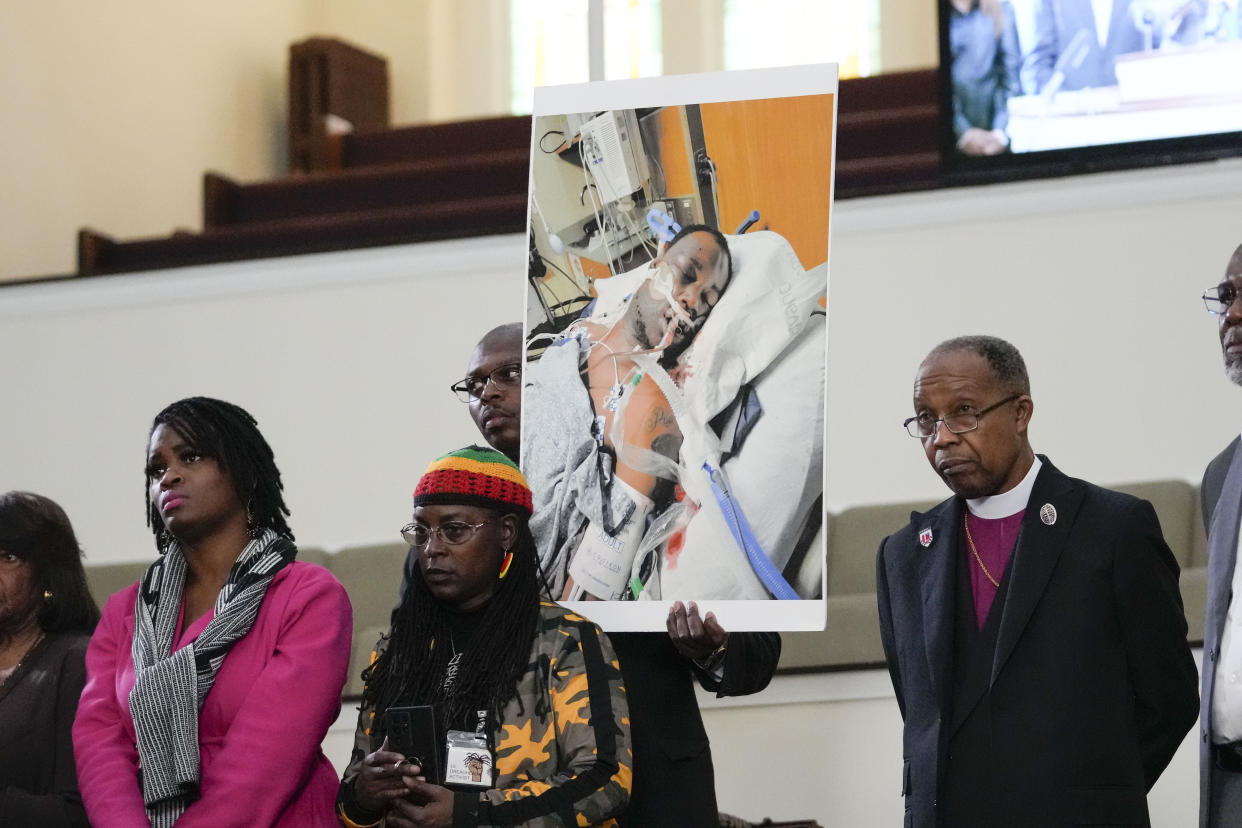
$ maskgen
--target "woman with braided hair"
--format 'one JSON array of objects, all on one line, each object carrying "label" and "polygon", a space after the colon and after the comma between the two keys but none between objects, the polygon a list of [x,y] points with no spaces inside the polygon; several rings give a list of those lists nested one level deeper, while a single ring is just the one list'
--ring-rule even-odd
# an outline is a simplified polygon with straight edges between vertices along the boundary
[{"label": "woman with braided hair", "polygon": [[87,679],[73,729],[78,778],[89,821],[96,828],[150,826],[334,826],[335,772],[319,746],[339,712],[351,641],[351,608],[344,589],[325,568],[297,561],[274,454],[247,411],[223,401],[198,396],[171,404],[154,419],[145,462],[146,516],[161,555],[138,583],[110,598],[86,654]]},{"label": "woman with braided hair", "polygon": [[[441,457],[426,470],[414,492],[414,520],[401,531],[417,556],[408,573],[409,585],[370,668],[362,674],[366,682],[352,760],[341,783],[336,806],[342,824],[349,828],[385,824],[388,828],[493,825],[610,825],[627,802],[631,771],[627,710],[616,660],[606,636],[590,621],[540,599],[541,584],[534,542],[530,532],[531,492],[516,464],[495,450],[472,446]],[[430,707],[436,756],[425,761],[393,750],[402,708]]]}]

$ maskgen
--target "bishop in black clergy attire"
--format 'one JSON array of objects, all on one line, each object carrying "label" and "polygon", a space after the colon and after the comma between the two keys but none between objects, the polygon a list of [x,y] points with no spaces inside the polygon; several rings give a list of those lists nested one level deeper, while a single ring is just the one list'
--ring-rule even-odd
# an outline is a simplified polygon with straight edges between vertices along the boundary
[{"label": "bishop in black clergy attire", "polygon": [[[914,415],[905,424],[953,495],[881,542],[876,566],[882,642],[904,724],[902,781],[906,825],[921,828],[982,828],[1095,824],[1148,826],[1147,793],[1171,759],[1198,713],[1197,672],[1190,652],[1178,584],[1179,570],[1149,502],[1068,477],[1031,449],[1028,431],[1034,408],[1025,362],[1012,344],[993,337],[969,336],[942,342],[922,362],[914,383]],[[1080,412],[1086,429],[1093,414]]]}]

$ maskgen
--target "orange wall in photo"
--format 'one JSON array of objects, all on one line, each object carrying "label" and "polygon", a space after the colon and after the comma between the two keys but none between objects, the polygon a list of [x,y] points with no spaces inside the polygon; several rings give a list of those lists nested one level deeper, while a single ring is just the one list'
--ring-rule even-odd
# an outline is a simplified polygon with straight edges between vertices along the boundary
[{"label": "orange wall in photo", "polygon": [[657,151],[657,159],[663,172],[665,194],[676,196],[694,193],[696,189],[689,161],[683,116],[683,106],[668,106],[661,109],[655,116],[658,125],[659,135]]},{"label": "orange wall in photo", "polygon": [[810,269],[827,261],[828,230],[833,122],[833,94],[702,104],[700,108],[707,151],[716,166],[720,229],[728,234],[736,230],[754,208],[760,211],[760,221],[751,229],[768,229],[778,232],[790,242],[804,267]]}]

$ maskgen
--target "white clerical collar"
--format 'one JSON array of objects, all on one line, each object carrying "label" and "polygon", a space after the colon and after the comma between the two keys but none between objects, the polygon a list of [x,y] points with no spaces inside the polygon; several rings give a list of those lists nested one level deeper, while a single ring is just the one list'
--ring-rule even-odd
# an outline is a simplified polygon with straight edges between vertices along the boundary
[{"label": "white clerical collar", "polygon": [[1038,473],[1042,465],[1037,455],[1026,475],[1016,486],[1008,491],[996,495],[966,500],[970,513],[977,517],[987,519],[997,519],[1007,517],[1025,510]]}]

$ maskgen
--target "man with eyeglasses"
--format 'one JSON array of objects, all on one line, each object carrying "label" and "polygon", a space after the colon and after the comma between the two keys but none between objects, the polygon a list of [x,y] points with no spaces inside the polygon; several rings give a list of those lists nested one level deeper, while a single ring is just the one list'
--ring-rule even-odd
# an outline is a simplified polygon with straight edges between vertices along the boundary
[{"label": "man with eyeglasses", "polygon": [[1025,364],[1016,347],[992,336],[966,336],[938,344],[921,364],[914,382],[914,416],[904,422],[909,435],[920,441],[930,464],[954,495],[881,542],[878,554],[877,587],[882,641],[903,723],[903,784],[907,826],[971,828],[1076,824],[1149,825],[1146,796],[1194,722],[1197,707],[1196,670],[1187,642],[1176,564],[1150,503],[1068,477],[1032,451],[1028,431],[1034,408]]},{"label": "man with eyeglasses", "polygon": [[[755,694],[768,686],[779,660],[781,644],[779,634],[762,632],[728,633],[709,612],[702,618],[696,605],[675,602],[667,619],[668,633],[610,633],[625,683],[630,719],[634,772],[629,804],[619,823],[624,828],[715,828],[718,822],[711,751],[693,687],[694,680],[720,697]],[[466,404],[477,427],[487,443],[518,463],[520,451],[522,328],[519,322],[496,327],[483,336],[472,353],[465,378],[450,388]],[[469,523],[449,530],[465,534]],[[406,541],[419,540],[411,534]]]},{"label": "man with eyeglasses", "polygon": [[[1242,598],[1242,567],[1239,563],[1239,524],[1242,519],[1242,452],[1238,451],[1240,438],[1236,437],[1206,468],[1201,487],[1201,501],[1209,554],[1200,713],[1200,825],[1204,828],[1242,826],[1242,635]],[[1216,315],[1226,375],[1234,384],[1242,385],[1242,321],[1242,245],[1233,252],[1221,282],[1202,296],[1209,312]]]},{"label": "man with eyeglasses", "polygon": [[515,322],[493,328],[479,341],[471,355],[465,378],[452,386],[459,399],[468,404],[471,417],[480,432],[490,445],[517,463],[519,462],[522,359],[522,325]]}]

